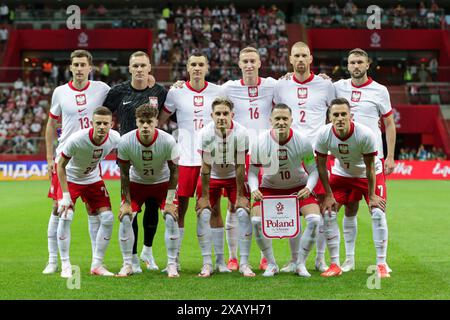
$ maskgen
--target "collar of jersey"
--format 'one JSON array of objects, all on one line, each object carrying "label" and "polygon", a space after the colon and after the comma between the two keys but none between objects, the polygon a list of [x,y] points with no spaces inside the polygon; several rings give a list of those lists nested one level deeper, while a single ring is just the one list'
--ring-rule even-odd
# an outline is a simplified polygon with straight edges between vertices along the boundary
[{"label": "collar of jersey", "polygon": [[88,81],[85,87],[81,89],[77,89],[73,84],[73,80],[69,81],[68,84],[69,88],[73,89],[72,90],[80,92],[83,91],[87,90],[90,85],[90,81]]},{"label": "collar of jersey", "polygon": [[354,126],[355,128],[353,121],[351,121],[350,124],[350,129],[348,133],[344,138],[340,138],[335,129],[333,125],[332,128],[332,130],[334,134],[339,140],[344,141],[345,141],[351,137],[354,132]]},{"label": "collar of jersey", "polygon": [[92,127],[89,131],[89,138],[94,145],[96,146],[100,146],[104,144],[107,140],[109,136],[109,133],[108,133],[103,141],[99,144],[96,143],[93,138],[94,129]]},{"label": "collar of jersey", "polygon": [[356,88],[361,88],[367,86],[373,82],[372,78],[370,77],[368,77],[368,80],[364,83],[363,84],[358,86],[356,85],[351,81],[351,85]]},{"label": "collar of jersey", "polygon": [[[260,85],[262,80],[261,81],[261,77],[258,77],[258,81],[256,85],[256,86],[259,86]],[[240,79],[240,82],[242,86],[247,86],[244,82],[244,80],[242,79]],[[247,85],[250,87],[255,86],[255,85]]]},{"label": "collar of jersey", "polygon": [[291,127],[290,130],[289,135],[287,139],[284,143],[280,144],[277,139],[275,135],[274,129],[271,129],[270,131],[270,135],[276,143],[280,145],[281,146],[286,145],[291,139],[293,135],[293,131]]},{"label": "collar of jersey", "polygon": [[158,136],[158,129],[155,128],[155,132],[151,142],[149,144],[145,144],[141,141],[139,131],[137,128],[136,132],[136,136],[139,142],[145,147],[150,147],[156,140]]},{"label": "collar of jersey", "polygon": [[292,79],[296,82],[300,84],[305,84],[313,80],[314,76],[314,73],[311,72],[309,77],[304,81],[303,82],[297,79],[294,72],[293,77]]},{"label": "collar of jersey", "polygon": [[201,90],[197,90],[192,87],[190,83],[190,81],[188,81],[184,84],[186,84],[186,87],[192,91],[197,92],[195,93],[200,93],[206,89],[208,85],[208,83],[209,82],[205,81],[205,85]]}]

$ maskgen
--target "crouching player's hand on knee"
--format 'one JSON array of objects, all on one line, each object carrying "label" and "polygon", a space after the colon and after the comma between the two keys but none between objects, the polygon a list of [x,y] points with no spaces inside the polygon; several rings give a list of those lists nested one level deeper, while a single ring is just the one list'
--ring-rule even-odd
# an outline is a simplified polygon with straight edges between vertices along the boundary
[{"label": "crouching player's hand on knee", "polygon": [[67,217],[67,215],[69,208],[73,205],[70,194],[69,192],[63,192],[63,197],[62,199],[58,201],[58,213],[60,217],[65,218]]},{"label": "crouching player's hand on knee", "polygon": [[130,221],[131,219],[132,213],[132,209],[130,203],[126,202],[123,202],[121,205],[118,217],[120,222],[121,220],[122,222],[123,217],[127,215],[130,216]]},{"label": "crouching player's hand on knee", "polygon": [[166,203],[164,207],[164,212],[165,214],[169,214],[173,217],[175,221],[178,221],[178,209],[176,204],[172,203]]}]

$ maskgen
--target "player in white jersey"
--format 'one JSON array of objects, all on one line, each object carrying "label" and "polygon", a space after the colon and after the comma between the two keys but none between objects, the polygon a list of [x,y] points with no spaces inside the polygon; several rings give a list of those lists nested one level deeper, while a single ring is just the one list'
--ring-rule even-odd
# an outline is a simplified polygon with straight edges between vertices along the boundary
[{"label": "player in white jersey", "polygon": [[[274,78],[263,78],[259,77],[259,70],[261,66],[260,56],[258,50],[252,47],[246,47],[240,51],[238,65],[242,73],[242,79],[238,80],[231,80],[222,85],[228,99],[232,101],[235,106],[233,119],[245,127],[249,131],[250,147],[261,132],[270,128],[270,124],[269,120],[273,104],[273,100],[274,88],[277,82]],[[226,235],[229,251],[229,258],[227,266],[230,270],[238,270],[237,252],[238,226],[238,218],[235,212],[230,212],[230,208],[231,204],[229,202],[226,218]],[[260,269],[264,271],[267,266],[267,262],[261,253]],[[248,158],[245,165],[248,170]]]},{"label": "player in white jersey", "polygon": [[[212,121],[211,116],[211,105],[215,98],[224,96],[224,93],[220,86],[207,82],[205,78],[209,68],[208,60],[206,56],[202,54],[195,53],[188,58],[187,65],[187,70],[189,74],[190,80],[183,84],[181,89],[175,88],[171,88],[168,93],[163,110],[159,116],[159,127],[163,126],[172,113],[176,113],[178,128],[176,135],[180,146],[179,175],[177,190],[180,237],[179,243],[180,247],[184,234],[184,217],[189,205],[189,199],[194,196],[201,165],[201,158],[196,149],[197,143],[197,137],[199,130]],[[222,229],[222,240],[223,238],[223,227]]]},{"label": "player in white jersey", "polygon": [[[49,260],[47,265],[43,272],[45,274],[50,274],[58,271],[58,251],[56,234],[59,221],[59,217],[57,213],[57,200],[61,193],[55,164],[58,159],[55,159],[54,144],[56,137],[56,128],[58,124],[58,119],[62,119],[62,133],[58,140],[58,146],[56,150],[56,157],[60,154],[66,142],[70,136],[82,129],[92,127],[92,115],[95,108],[102,105],[109,90],[109,86],[102,82],[98,81],[89,81],[88,76],[92,69],[92,56],[88,51],[82,50],[75,50],[71,55],[71,61],[70,68],[73,78],[69,83],[58,87],[54,90],[51,102],[51,106],[45,134],[47,163],[51,184],[48,197],[53,199],[53,207],[48,226],[48,242]],[[91,240],[92,248],[93,252],[95,248],[95,241],[100,223],[98,216],[89,216],[89,229]],[[88,206],[86,211],[90,212]]]},{"label": "player in white jersey", "polygon": [[[320,127],[326,123],[326,114],[329,103],[334,97],[334,89],[330,80],[325,80],[321,77],[316,75],[311,72],[310,67],[313,60],[309,47],[304,42],[297,42],[291,47],[290,62],[293,67],[294,72],[292,77],[279,80],[275,88],[274,97],[274,103],[285,103],[292,109],[293,121],[292,128],[296,129],[305,134],[310,141],[313,146],[317,132]],[[327,269],[324,256],[326,246],[323,231],[323,221],[322,221],[317,242],[316,269],[323,271]],[[286,266],[281,269],[282,272],[294,272],[299,247],[300,235],[298,237],[290,239],[290,244],[292,259]],[[319,182],[314,192],[320,197],[324,194],[322,186]]]},{"label": "player in white jersey", "polygon": [[[211,221],[212,210],[220,199],[223,189],[225,189],[229,199],[234,206],[230,209],[238,214],[239,228],[240,264],[239,269],[243,276],[250,277],[255,276],[249,265],[248,259],[250,250],[252,231],[252,226],[249,214],[249,201],[244,192],[245,168],[245,157],[249,147],[249,140],[247,130],[237,122],[233,121],[233,103],[225,98],[216,98],[212,104],[212,111],[211,116],[213,121],[204,127],[199,133],[199,152],[202,158],[201,181],[197,188],[197,234],[203,258],[203,265],[199,277],[209,277],[213,272],[211,248],[213,240]],[[220,272],[230,272],[223,260],[218,257],[216,250],[216,269]],[[223,257],[223,245],[221,253]]]},{"label": "player in white jersey", "polygon": [[[263,133],[258,137],[258,141],[252,146],[250,167],[248,180],[253,200],[252,219],[256,241],[268,261],[268,266],[262,276],[272,276],[279,272],[272,249],[272,241],[263,235],[260,202],[267,195],[282,195],[297,194],[301,212],[307,222],[307,226],[301,238],[298,258],[295,262],[295,271],[299,276],[310,277],[305,265],[307,257],[314,244],[321,218],[318,202],[312,192],[318,180],[318,175],[312,146],[308,138],[298,131],[291,128],[293,120],[291,109],[285,104],[276,104],[273,109],[270,120],[272,129]],[[261,168],[263,169],[261,183],[259,183],[258,175]]]},{"label": "player in white jersey", "polygon": [[89,205],[91,215],[99,216],[100,226],[97,235],[96,243],[91,266],[91,275],[110,276],[114,275],[103,266],[103,259],[111,237],[114,217],[111,209],[110,198],[100,173],[100,163],[112,150],[117,148],[121,136],[117,131],[111,130],[112,122],[112,112],[105,107],[97,107],[93,114],[93,128],[84,129],[72,135],[64,146],[58,161],[57,170],[63,197],[58,200],[58,212],[60,216],[57,232],[58,246],[62,264],[61,276],[68,279],[73,275],[69,257],[70,240],[71,236],[70,227],[73,218],[75,203],[79,196]]},{"label": "player in white jersey", "polygon": [[[351,111],[349,102],[344,98],[338,98],[331,102],[329,118],[331,123],[323,127],[318,134],[315,149],[318,156],[318,167],[320,178],[326,191],[325,198],[322,205],[324,212],[325,230],[331,262],[329,269],[320,275],[326,277],[339,276],[342,272],[339,263],[339,245],[340,239],[339,228],[337,224],[337,213],[340,207],[359,198],[363,195],[368,205],[372,218],[373,237],[377,256],[377,273],[380,278],[390,277],[386,262],[388,231],[385,212],[386,206],[386,188],[381,160],[377,156],[377,146],[375,136],[371,129],[362,124],[351,121]],[[328,152],[336,157],[329,179],[326,167]]]},{"label": "player in white jersey", "polygon": [[[384,163],[384,175],[390,175],[395,167],[394,157],[396,136],[396,131],[394,118],[389,95],[387,88],[368,77],[367,72],[370,66],[368,54],[363,50],[358,48],[350,51],[348,57],[348,67],[351,77],[350,79],[340,80],[334,83],[336,93],[336,97],[342,97],[347,99],[350,103],[352,119],[357,123],[361,123],[371,128],[375,135],[378,154],[378,156]],[[355,269],[355,245],[357,233],[357,214],[359,205],[359,201],[349,202],[345,207],[345,215],[343,221],[343,227],[346,252],[346,259],[342,266],[343,273]],[[387,147],[387,154],[384,160],[382,134],[379,126],[381,118],[385,126]]]},{"label": "player in white jersey", "polygon": [[[150,104],[143,104],[136,109],[135,114],[137,128],[122,136],[118,149],[118,159],[121,170],[122,203],[119,217],[120,221],[119,236],[119,241],[124,261],[123,266],[118,274],[121,278],[133,274],[132,263],[132,252],[134,240],[134,235],[132,227],[132,222],[137,213],[141,211],[141,207],[147,200],[152,199],[162,208],[166,227],[165,238],[168,259],[167,272],[169,277],[179,277],[176,262],[179,234],[177,209],[174,204],[175,192],[178,177],[177,162],[179,157],[177,144],[174,138],[169,134],[156,128],[157,124],[158,109],[150,106]],[[157,209],[153,214],[158,214]]]}]

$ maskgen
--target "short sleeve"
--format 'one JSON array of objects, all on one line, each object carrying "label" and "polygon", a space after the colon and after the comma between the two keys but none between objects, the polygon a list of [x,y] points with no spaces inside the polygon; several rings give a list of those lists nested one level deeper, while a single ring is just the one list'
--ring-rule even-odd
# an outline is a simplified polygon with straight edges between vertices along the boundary
[{"label": "short sleeve", "polygon": [[130,160],[129,153],[128,151],[126,137],[122,137],[119,142],[118,149],[118,161],[121,162],[129,162]]},{"label": "short sleeve", "polygon": [[62,110],[61,109],[61,105],[59,96],[59,92],[58,88],[54,90],[51,101],[51,104],[49,116],[54,119],[60,118]]},{"label": "short sleeve", "polygon": [[391,105],[389,93],[386,87],[383,87],[383,90],[380,90],[379,104],[378,106],[380,113],[383,117],[386,117],[392,114],[392,107]]},{"label": "short sleeve", "polygon": [[176,111],[175,100],[175,91],[173,90],[180,90],[178,89],[170,89],[167,94],[164,105],[163,110],[167,112],[168,113],[172,114]]},{"label": "short sleeve", "polygon": [[280,96],[280,95],[279,91],[281,90],[280,87],[280,81],[278,81],[274,88],[273,103],[276,104],[280,103],[282,100]]},{"label": "short sleeve", "polygon": [[61,155],[65,158],[69,159],[73,157],[75,155],[76,149],[76,142],[75,137],[79,136],[77,135],[73,135],[75,136],[71,136],[67,141],[67,142],[63,148]]},{"label": "short sleeve", "polygon": [[168,142],[167,155],[167,156],[166,160],[174,163],[177,164],[180,156],[180,153],[179,146],[175,140],[172,136],[169,136]]},{"label": "short sleeve", "polygon": [[333,84],[330,80],[325,80],[329,83],[327,87],[327,105],[330,106],[331,101],[336,98],[336,90]]},{"label": "short sleeve", "polygon": [[361,153],[364,155],[377,155],[376,139],[374,134],[370,130],[364,130],[364,135],[362,141],[361,149]]},{"label": "short sleeve", "polygon": [[320,130],[316,138],[316,143],[314,147],[315,152],[317,156],[323,156],[323,157],[327,156],[328,152],[328,147],[326,143],[326,132],[323,128],[322,130]]}]

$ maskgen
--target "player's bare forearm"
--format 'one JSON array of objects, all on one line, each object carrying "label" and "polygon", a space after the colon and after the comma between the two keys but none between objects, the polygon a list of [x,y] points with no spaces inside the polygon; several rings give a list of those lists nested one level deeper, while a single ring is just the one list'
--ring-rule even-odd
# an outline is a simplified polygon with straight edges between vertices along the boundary
[{"label": "player's bare forearm", "polygon": [[366,175],[368,182],[368,189],[369,197],[373,197],[375,194],[375,186],[376,182],[375,167],[374,162],[375,156],[364,156],[364,160],[366,168]]},{"label": "player's bare forearm", "polygon": [[54,140],[56,136],[56,125],[57,121],[50,117],[47,123],[45,134],[46,152],[47,163],[53,162],[54,144]]},{"label": "player's bare forearm", "polygon": [[202,192],[202,197],[207,198],[209,198],[210,177],[211,169],[211,165],[209,165],[203,161],[202,163],[201,172]]},{"label": "player's bare forearm", "polygon": [[237,197],[244,196],[244,192],[245,172],[245,164],[236,164],[235,168],[236,172],[236,177],[237,193]]},{"label": "player's bare forearm", "polygon": [[170,171],[170,175],[168,189],[176,189],[178,180],[178,167],[175,163],[171,162],[168,162],[168,166]]},{"label": "player's bare forearm", "polygon": [[317,158],[317,168],[319,175],[320,180],[325,190],[326,194],[332,194],[332,191],[330,185],[329,186],[328,172],[326,167],[327,157],[323,157],[319,156]]},{"label": "player's bare forearm", "polygon": [[119,166],[120,166],[121,186],[121,194],[123,197],[125,202],[129,204],[131,203],[130,188],[130,179],[129,175],[130,165],[129,163],[120,163]]},{"label": "player's bare forearm", "polygon": [[159,115],[158,120],[158,128],[159,128],[163,127],[166,122],[167,122],[171,115],[171,114],[163,110],[162,110]]},{"label": "player's bare forearm", "polygon": [[395,122],[392,114],[384,119],[385,128],[386,136],[387,150],[387,154],[385,162],[385,173],[388,174],[392,173],[395,167],[394,157],[395,151],[396,135],[396,131]]},{"label": "player's bare forearm", "polygon": [[61,188],[62,192],[64,193],[69,191],[67,182],[66,167],[69,161],[70,160],[64,157],[60,157],[57,168],[57,173]]}]

